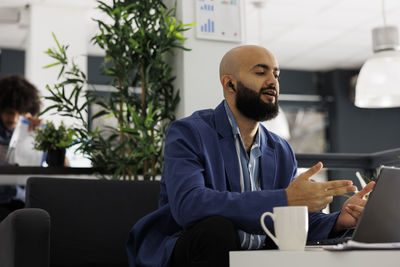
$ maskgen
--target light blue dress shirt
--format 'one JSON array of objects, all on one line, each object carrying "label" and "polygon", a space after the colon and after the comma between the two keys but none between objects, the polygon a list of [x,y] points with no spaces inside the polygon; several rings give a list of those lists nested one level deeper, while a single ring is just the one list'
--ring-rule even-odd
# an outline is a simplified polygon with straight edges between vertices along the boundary
[{"label": "light blue dress shirt", "polygon": [[[260,139],[259,128],[257,131],[254,142],[250,150],[250,153],[248,154],[244,146],[236,120],[228,105],[225,100],[224,106],[230,123],[232,128],[233,135],[235,139],[235,144],[240,170],[240,178],[241,192],[252,191],[261,191],[259,173],[260,159],[261,155],[260,144]],[[239,235],[242,249],[258,249],[262,247],[264,243],[265,239],[265,235],[256,235],[247,233],[239,229]]]}]

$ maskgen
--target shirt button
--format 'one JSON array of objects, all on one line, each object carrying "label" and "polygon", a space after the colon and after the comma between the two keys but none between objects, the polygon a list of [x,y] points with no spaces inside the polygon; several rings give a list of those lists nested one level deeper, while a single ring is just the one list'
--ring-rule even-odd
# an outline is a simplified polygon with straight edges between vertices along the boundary
[{"label": "shirt button", "polygon": [[250,163],[249,165],[250,169],[252,166]]}]

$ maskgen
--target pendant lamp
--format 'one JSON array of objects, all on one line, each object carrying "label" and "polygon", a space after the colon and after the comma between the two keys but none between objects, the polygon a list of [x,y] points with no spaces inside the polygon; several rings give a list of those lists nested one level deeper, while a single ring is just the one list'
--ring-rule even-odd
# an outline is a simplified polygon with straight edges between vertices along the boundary
[{"label": "pendant lamp", "polygon": [[[400,107],[400,49],[398,31],[397,27],[393,26],[386,26],[385,14],[383,8],[384,22],[385,26],[374,28],[372,31],[373,49],[374,55],[365,62],[361,69],[357,79],[355,97],[355,106],[362,108],[381,108]],[[384,0],[383,1],[383,6],[384,8]]]}]

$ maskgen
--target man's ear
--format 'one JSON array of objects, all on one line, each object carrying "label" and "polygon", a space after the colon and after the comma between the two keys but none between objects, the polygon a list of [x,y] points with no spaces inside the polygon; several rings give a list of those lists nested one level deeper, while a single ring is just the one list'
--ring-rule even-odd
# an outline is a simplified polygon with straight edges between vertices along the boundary
[{"label": "man's ear", "polygon": [[236,90],[232,82],[233,81],[229,81],[228,86],[231,87],[232,90],[236,92]]},{"label": "man's ear", "polygon": [[231,92],[236,92],[236,88],[235,84],[236,82],[234,78],[230,75],[225,75],[221,78],[221,82],[224,88],[224,90],[227,90]]}]

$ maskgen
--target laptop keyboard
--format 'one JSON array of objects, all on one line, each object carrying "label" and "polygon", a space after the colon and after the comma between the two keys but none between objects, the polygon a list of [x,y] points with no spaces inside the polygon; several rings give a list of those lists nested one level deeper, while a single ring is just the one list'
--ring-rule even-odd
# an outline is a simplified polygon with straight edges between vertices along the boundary
[{"label": "laptop keyboard", "polygon": [[307,246],[320,246],[331,245],[335,245],[347,242],[349,240],[351,240],[351,237],[341,237],[339,238],[332,238],[321,240],[319,240],[307,241]]},{"label": "laptop keyboard", "polygon": [[345,231],[345,232],[342,236],[334,238],[330,238],[321,240],[317,240],[307,241],[306,246],[324,246],[335,245],[339,244],[344,243],[352,239],[352,237],[354,229],[349,229]]}]

